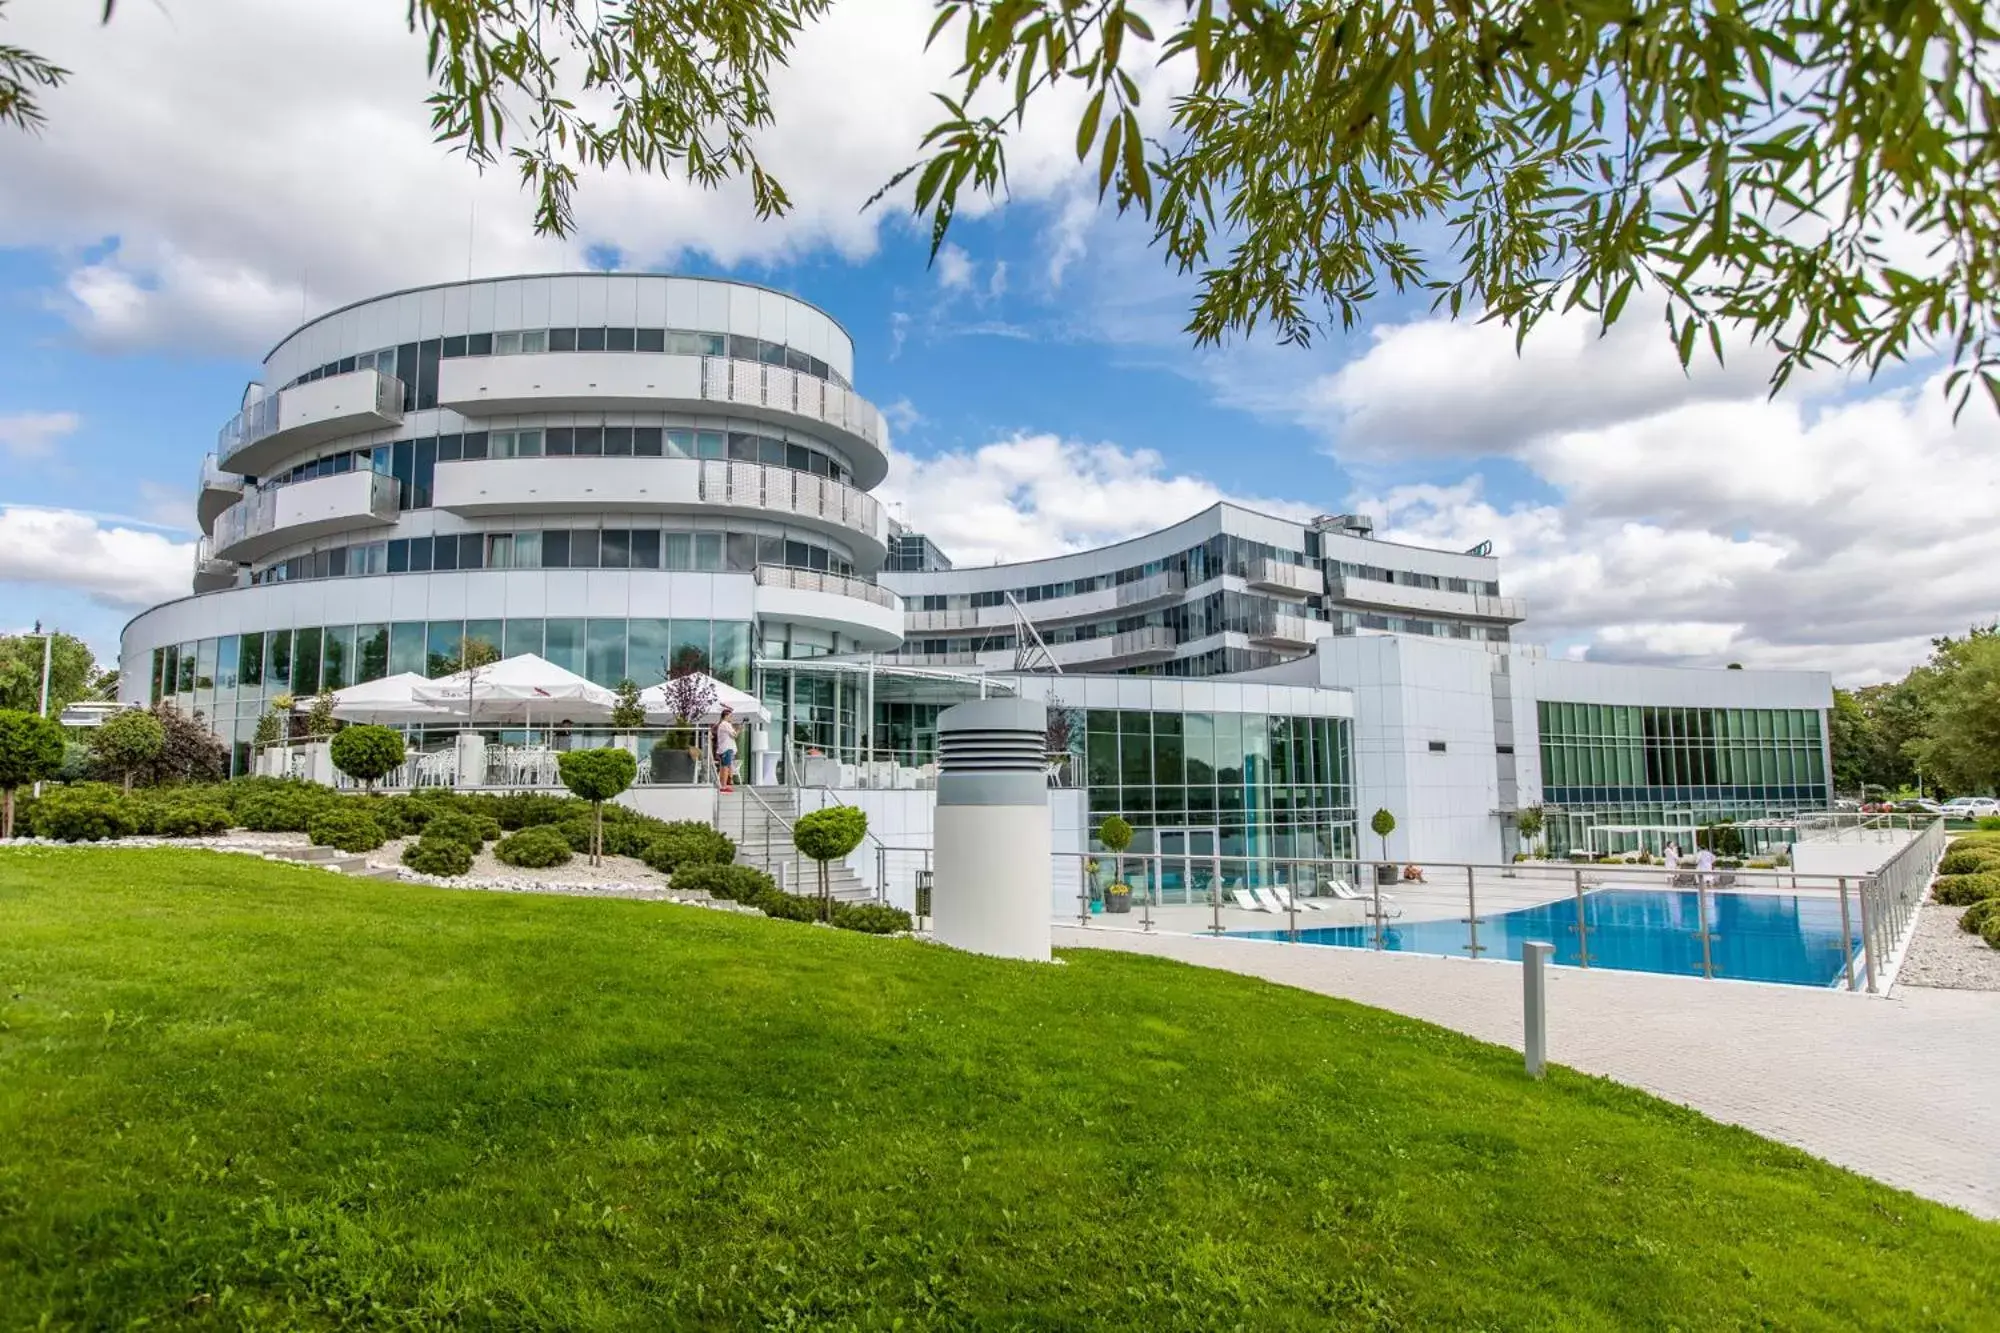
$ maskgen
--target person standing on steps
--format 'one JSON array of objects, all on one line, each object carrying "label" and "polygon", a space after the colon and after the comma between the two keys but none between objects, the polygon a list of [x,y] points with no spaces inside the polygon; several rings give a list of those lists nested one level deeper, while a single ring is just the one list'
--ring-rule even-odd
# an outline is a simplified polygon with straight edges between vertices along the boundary
[{"label": "person standing on steps", "polygon": [[721,790],[725,792],[733,791],[735,778],[736,744],[737,729],[733,722],[731,709],[725,706],[722,710],[713,735]]}]

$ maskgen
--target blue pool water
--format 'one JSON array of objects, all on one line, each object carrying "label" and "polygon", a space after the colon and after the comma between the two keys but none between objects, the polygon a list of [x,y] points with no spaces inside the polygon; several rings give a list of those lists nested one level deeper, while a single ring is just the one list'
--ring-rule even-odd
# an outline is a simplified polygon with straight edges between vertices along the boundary
[{"label": "blue pool water", "polygon": [[[1708,905],[1709,955],[1717,978],[1824,986],[1843,976],[1843,960],[1860,945],[1858,914],[1851,922],[1852,933],[1843,951],[1839,904],[1832,900],[1784,895],[1710,894]],[[1704,970],[1697,892],[1602,889],[1586,894],[1582,903],[1591,967],[1701,976]],[[1524,941],[1552,943],[1556,964],[1575,966],[1580,962],[1577,900],[1567,898],[1535,907],[1481,916],[1478,932],[1481,958],[1519,960]],[[1469,931],[1462,919],[1404,922],[1390,920],[1382,933],[1385,950],[1468,957]],[[1297,935],[1301,943],[1367,948],[1375,945],[1372,925],[1304,928]],[[1285,930],[1231,932],[1239,937],[1282,940],[1290,938]]]}]

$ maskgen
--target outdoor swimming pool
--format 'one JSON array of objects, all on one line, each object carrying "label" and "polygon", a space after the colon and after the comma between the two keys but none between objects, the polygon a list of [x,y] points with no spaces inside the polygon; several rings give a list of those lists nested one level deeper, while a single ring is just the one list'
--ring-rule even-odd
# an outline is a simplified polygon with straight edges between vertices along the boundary
[{"label": "outdoor swimming pool", "polygon": [[[1824,986],[1843,976],[1843,960],[1861,945],[1858,914],[1850,901],[1850,935],[1843,950],[1840,905],[1831,898],[1771,894],[1711,893],[1707,905],[1709,958],[1716,978]],[[1693,891],[1614,889],[1589,891],[1581,901],[1591,967],[1701,976],[1704,972],[1699,895]],[[1554,945],[1554,963],[1575,966],[1580,962],[1577,900],[1567,897],[1539,906],[1481,916],[1478,929],[1479,957],[1519,961],[1523,942],[1540,941]],[[1468,957],[1469,930],[1461,918],[1411,922],[1389,921],[1382,934],[1384,950]],[[1361,948],[1374,947],[1373,926],[1300,928],[1300,943]],[[1287,931],[1231,932],[1236,937],[1285,940]]]}]

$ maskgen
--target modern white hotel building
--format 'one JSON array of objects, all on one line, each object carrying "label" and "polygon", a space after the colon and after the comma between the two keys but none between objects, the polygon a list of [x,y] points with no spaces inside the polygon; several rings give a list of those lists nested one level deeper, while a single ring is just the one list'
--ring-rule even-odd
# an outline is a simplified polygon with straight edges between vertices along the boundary
[{"label": "modern white hotel building", "polygon": [[1502,592],[1496,558],[1377,541],[1363,516],[1300,523],[1223,504],[1112,547],[1020,564],[957,570],[921,527],[894,524],[871,493],[889,466],[882,416],[855,387],[851,338],[829,314],[791,296],[734,281],[579,273],[444,284],[366,300],[316,318],[277,344],[200,472],[200,544],[191,595],[146,611],[125,627],[120,668],[126,702],[171,701],[210,720],[245,767],[256,720],[276,694],[306,695],[405,671],[446,674],[473,640],[509,656],[530,650],[603,684],[657,681],[684,662],[761,694],[776,721],[752,742],[769,777],[811,747],[831,759],[834,780],[933,759],[938,711],[981,693],[1024,693],[1056,704],[1073,781],[1086,789],[1091,822],[1117,811],[1141,830],[1137,847],[1249,865],[1259,856],[1375,854],[1367,817],[1379,807],[1397,816],[1387,854],[1400,860],[1493,861],[1514,851],[1513,814],[1544,805],[1554,846],[1623,847],[1707,822],[1825,809],[1829,801],[1825,673],[1625,667],[1550,658],[1513,638],[1525,608]]}]

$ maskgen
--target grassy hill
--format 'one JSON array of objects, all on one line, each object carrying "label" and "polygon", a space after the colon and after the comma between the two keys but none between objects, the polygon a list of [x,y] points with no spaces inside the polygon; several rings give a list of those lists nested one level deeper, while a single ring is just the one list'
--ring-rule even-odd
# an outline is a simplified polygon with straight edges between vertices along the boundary
[{"label": "grassy hill", "polygon": [[1049,968],[977,959],[930,946],[663,905],[411,888],[194,851],[0,851],[0,1326],[91,1328],[156,1323],[593,1328],[695,1326],[1293,1328],[1990,1328],[2000,1303],[2000,1230],[1637,1093],[1559,1070],[1531,1084],[1516,1054],[1352,1004],[1155,960],[1082,951]]}]

